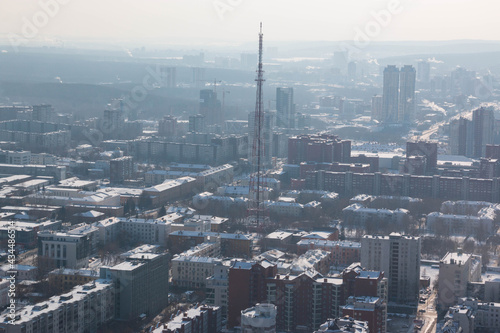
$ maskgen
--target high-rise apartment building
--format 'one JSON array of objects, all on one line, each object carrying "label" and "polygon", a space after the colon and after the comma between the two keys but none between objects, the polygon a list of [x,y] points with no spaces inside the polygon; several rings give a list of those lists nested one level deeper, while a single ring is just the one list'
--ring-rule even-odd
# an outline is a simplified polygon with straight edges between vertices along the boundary
[{"label": "high-rise apartment building", "polygon": [[52,106],[47,104],[43,104],[41,105],[33,105],[33,108],[32,119],[37,121],[46,122],[53,122],[54,120],[54,110]]},{"label": "high-rise apartment building", "polygon": [[430,83],[430,63],[426,61],[421,61],[418,63],[417,72],[417,80],[423,84],[427,84]]},{"label": "high-rise apartment building", "polygon": [[480,157],[485,156],[486,152],[486,144],[492,144],[494,139],[494,135],[495,119],[493,110],[489,108],[484,108],[482,107],[478,109],[473,111],[473,118],[472,118],[474,130],[474,136],[473,153],[473,157]]},{"label": "high-rise apartment building", "polygon": [[299,164],[302,162],[307,162],[326,163],[339,162],[343,163],[350,162],[351,152],[351,141],[347,140],[340,140],[336,135],[319,134],[317,135],[302,135],[289,138],[288,145],[288,164]]},{"label": "high-rise apartment building", "polygon": [[159,121],[158,134],[160,136],[164,137],[173,138],[177,136],[178,134],[178,125],[177,118],[171,115],[165,115],[164,118]]},{"label": "high-rise apartment building", "polygon": [[386,67],[384,71],[383,86],[383,107],[382,105],[384,122],[391,123],[396,123],[398,120],[399,91],[400,72],[397,67],[392,65]]},{"label": "high-rise apartment building", "polygon": [[450,126],[449,147],[451,155],[472,156],[473,144],[472,136],[474,127],[473,128],[472,122],[468,119],[461,117],[460,118],[451,120],[450,122]]},{"label": "high-rise apartment building", "polygon": [[416,72],[414,67],[410,65],[405,65],[400,71],[400,80],[399,95],[398,118],[398,122],[401,123],[408,124],[411,122],[415,112],[415,92]]},{"label": "high-rise apartment building", "polygon": [[189,132],[204,133],[205,133],[206,129],[206,118],[205,116],[201,114],[196,114],[198,115],[193,115],[189,116]]},{"label": "high-rise apartment building", "polygon": [[[263,116],[261,129],[263,142],[262,141],[263,146],[261,158],[261,164],[265,167],[271,165],[272,158],[275,154],[273,148],[273,128],[277,120],[277,116],[275,112],[265,111]],[[251,164],[257,162],[251,160],[253,155],[253,145],[255,133],[255,111],[249,113],[248,118],[248,130],[249,136],[248,143],[248,157]]]},{"label": "high-rise apartment building", "polygon": [[453,155],[459,155],[478,158],[487,156],[486,146],[494,143],[495,122],[495,118],[493,110],[489,108],[484,108],[482,107],[473,111],[471,119],[461,117],[450,122],[450,141],[449,139],[450,153]]},{"label": "high-rise apartment building", "polygon": [[410,65],[405,65],[400,71],[395,65],[389,65],[384,69],[383,90],[382,113],[383,121],[387,123],[410,123],[415,110],[415,90],[416,70]]},{"label": "high-rise apartment building", "polygon": [[199,113],[205,117],[205,121],[207,125],[216,124],[222,124],[224,119],[223,119],[221,102],[217,98],[217,94],[215,90],[209,89],[204,89],[200,91],[200,96]]},{"label": "high-rise apartment building", "polygon": [[110,183],[121,183],[128,179],[131,179],[134,171],[133,157],[129,156],[124,156],[110,160]]},{"label": "high-rise apartment building", "polygon": [[293,94],[293,88],[276,88],[276,125],[282,128],[295,128],[295,108]]},{"label": "high-rise apartment building", "polygon": [[371,118],[380,121],[384,120],[383,119],[383,97],[379,95],[377,95],[372,97],[371,112]]},{"label": "high-rise apartment building", "polygon": [[364,236],[361,241],[361,265],[369,270],[383,271],[388,280],[388,301],[401,304],[417,304],[419,294],[421,241],[419,237],[407,236],[396,233],[386,236]]}]

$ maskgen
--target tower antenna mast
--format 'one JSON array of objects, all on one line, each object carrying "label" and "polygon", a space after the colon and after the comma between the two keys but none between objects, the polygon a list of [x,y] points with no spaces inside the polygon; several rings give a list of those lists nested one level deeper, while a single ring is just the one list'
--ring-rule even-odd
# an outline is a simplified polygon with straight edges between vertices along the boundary
[{"label": "tower antenna mast", "polygon": [[252,152],[252,164],[253,168],[250,181],[250,186],[249,191],[250,197],[249,216],[254,219],[259,227],[263,211],[263,207],[261,207],[261,188],[265,185],[263,179],[262,160],[265,147],[265,140],[263,137],[264,113],[263,98],[263,82],[265,81],[263,77],[264,73],[262,60],[263,52],[263,39],[262,22],[260,23],[259,42],[259,50],[257,76],[255,80],[257,85],[255,114],[254,123],[254,130]]}]

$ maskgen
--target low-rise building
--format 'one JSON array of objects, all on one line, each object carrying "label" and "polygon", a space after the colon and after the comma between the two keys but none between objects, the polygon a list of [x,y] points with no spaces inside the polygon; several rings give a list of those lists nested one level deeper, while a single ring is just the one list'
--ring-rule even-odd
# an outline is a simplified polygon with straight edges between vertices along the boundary
[{"label": "low-rise building", "polygon": [[[318,249],[310,250],[294,260],[292,262],[289,268],[289,274],[297,275],[308,270],[314,270],[322,274],[327,274],[330,269],[332,258],[329,252]],[[279,272],[282,274],[285,272]]]},{"label": "low-rise building", "polygon": [[205,242],[206,237],[220,237],[221,249],[221,255],[229,257],[237,257],[250,258],[252,241],[250,235],[225,233],[205,232],[183,231],[177,231],[170,233],[169,238],[173,253],[180,253],[192,247]]},{"label": "low-rise building", "polygon": [[220,308],[215,306],[201,306],[199,307],[192,308],[181,313],[168,322],[153,330],[153,333],[218,333],[222,331],[222,317]]},{"label": "low-rise building", "polygon": [[114,241],[120,236],[124,236],[134,241],[146,244],[156,244],[166,246],[168,237],[171,231],[171,225],[177,219],[168,215],[155,219],[129,218],[120,218],[116,217],[112,218],[108,218],[95,223],[94,225],[99,231],[99,241],[103,244]]},{"label": "low-rise building", "polygon": [[370,332],[376,332],[385,333],[387,330],[387,310],[385,302],[378,297],[372,297],[368,296],[358,297],[350,296],[346,301],[346,305],[341,306],[342,316],[348,316],[359,320],[366,321]]},{"label": "low-rise building", "polygon": [[88,259],[96,253],[98,241],[98,229],[90,225],[84,225],[67,232],[59,232],[43,231],[38,234],[38,246],[39,268],[50,269],[58,268],[62,267],[75,269],[85,267],[88,263]]},{"label": "low-rise building", "polygon": [[330,252],[332,265],[339,267],[346,267],[355,262],[359,262],[361,255],[361,244],[357,242],[345,241],[333,241],[314,239],[303,239],[297,243],[297,252],[301,254],[313,249],[318,249]]},{"label": "low-rise building", "polygon": [[492,303],[494,302],[482,303],[474,298],[462,298],[458,300],[458,304],[450,307],[445,317],[445,324],[441,330],[441,332],[460,332],[464,333],[485,332],[496,332],[500,326],[500,318],[498,314],[500,313],[500,303]]},{"label": "low-rise building", "polygon": [[73,288],[78,285],[86,284],[92,281],[99,279],[99,273],[93,270],[79,269],[60,268],[52,271],[48,274],[48,279],[50,287],[57,291],[58,293],[62,293]]},{"label": "low-rise building", "polygon": [[166,205],[169,201],[173,201],[187,196],[188,195],[193,193],[196,187],[196,179],[191,177],[182,177],[175,180],[168,180],[163,183],[144,189],[144,194],[150,197],[153,205],[155,207]]},{"label": "low-rise building", "polygon": [[426,225],[429,230],[435,233],[440,234],[463,236],[473,235],[484,238],[491,234],[493,230],[493,226],[496,215],[495,209],[490,207],[485,207],[480,209],[476,216],[472,215],[457,215],[445,214],[438,212],[433,212],[427,215]]},{"label": "low-rise building", "polygon": [[16,264],[11,267],[10,263],[1,267],[1,274],[6,278],[10,277],[12,271],[16,272],[16,278],[15,276],[16,281],[30,280],[34,281],[38,280],[38,269],[36,266]]},{"label": "low-rise building", "polygon": [[366,321],[356,320],[351,317],[344,317],[342,318],[330,319],[320,326],[320,328],[313,333],[340,333],[344,332],[355,333],[369,333],[368,323]]},{"label": "low-rise building", "polygon": [[405,209],[399,208],[395,210],[367,208],[361,204],[355,203],[343,209],[342,212],[344,222],[346,225],[359,226],[364,226],[369,221],[374,221],[378,222],[382,221],[387,222],[391,224],[402,224],[409,216],[409,212]]},{"label": "low-rise building", "polygon": [[276,306],[272,304],[263,303],[259,303],[255,305],[256,306],[241,311],[241,333],[276,333],[276,318],[277,310]]}]

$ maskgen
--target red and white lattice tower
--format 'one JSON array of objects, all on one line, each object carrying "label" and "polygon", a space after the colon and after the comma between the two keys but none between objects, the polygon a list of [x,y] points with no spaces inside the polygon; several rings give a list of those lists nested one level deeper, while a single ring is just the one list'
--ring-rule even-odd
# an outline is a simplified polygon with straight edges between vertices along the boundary
[{"label": "red and white lattice tower", "polygon": [[267,191],[267,185],[265,171],[263,165],[263,161],[265,156],[264,115],[263,90],[264,74],[262,61],[263,47],[263,39],[262,24],[261,22],[259,37],[259,58],[256,82],[257,82],[256,103],[253,131],[253,136],[251,160],[252,172],[250,176],[249,189],[249,195],[248,218],[250,222],[254,223],[258,226],[267,218],[265,209],[263,206],[263,191]]}]

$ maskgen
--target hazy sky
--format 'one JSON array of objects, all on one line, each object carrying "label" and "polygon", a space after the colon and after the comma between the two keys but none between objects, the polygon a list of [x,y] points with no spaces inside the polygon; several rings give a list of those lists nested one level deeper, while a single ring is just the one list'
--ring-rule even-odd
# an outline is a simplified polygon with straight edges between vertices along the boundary
[{"label": "hazy sky", "polygon": [[[23,37],[23,27],[37,20],[40,27],[33,38],[41,39],[54,36],[65,40],[73,38],[95,39],[112,41],[125,40],[143,40],[148,42],[173,43],[229,42],[233,43],[255,41],[259,22],[263,20],[265,39],[270,40],[353,40],[358,30],[362,31],[377,24],[371,13],[386,10],[392,3],[399,13],[391,15],[389,24],[378,31],[374,30],[372,40],[437,40],[470,39],[499,40],[500,22],[498,18],[500,2],[494,0],[315,0],[137,0],[0,0],[0,35],[15,34]],[[59,8],[52,17],[45,21],[41,3],[68,2]]]}]

